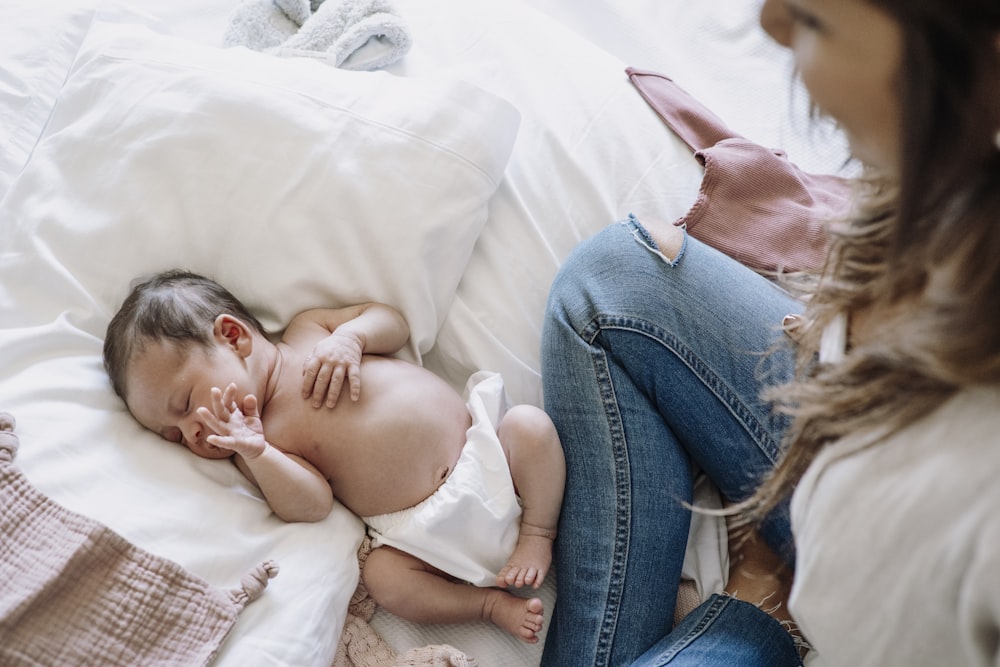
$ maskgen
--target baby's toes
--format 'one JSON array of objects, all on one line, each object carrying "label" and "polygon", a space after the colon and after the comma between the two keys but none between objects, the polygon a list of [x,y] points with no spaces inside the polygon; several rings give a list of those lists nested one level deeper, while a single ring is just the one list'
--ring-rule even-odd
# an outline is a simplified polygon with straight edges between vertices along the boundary
[{"label": "baby's toes", "polygon": [[511,577],[513,576],[511,571],[512,567],[509,563],[498,573],[496,581],[497,586],[504,588],[512,584]]}]

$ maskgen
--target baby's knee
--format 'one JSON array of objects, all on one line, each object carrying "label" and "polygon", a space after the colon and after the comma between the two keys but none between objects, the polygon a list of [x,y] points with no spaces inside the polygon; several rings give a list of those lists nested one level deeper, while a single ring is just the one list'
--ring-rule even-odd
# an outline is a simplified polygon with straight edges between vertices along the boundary
[{"label": "baby's knee", "polygon": [[498,436],[505,447],[516,446],[519,450],[530,449],[537,451],[542,451],[552,448],[561,449],[555,427],[547,413],[540,408],[529,404],[522,404],[511,407],[505,414],[498,429]]}]

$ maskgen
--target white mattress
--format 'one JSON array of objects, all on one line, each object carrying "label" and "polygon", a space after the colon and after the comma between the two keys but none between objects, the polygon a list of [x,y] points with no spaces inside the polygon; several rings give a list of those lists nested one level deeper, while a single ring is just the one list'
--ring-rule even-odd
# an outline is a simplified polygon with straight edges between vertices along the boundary
[{"label": "white mattress", "polygon": [[[78,138],[72,153],[54,129],[83,121],[66,117],[64,80],[83,43],[104,17],[134,38],[145,24],[170,37],[148,58],[140,44],[108,67],[153,67],[157,59],[204,57],[187,42],[217,48],[235,3],[218,0],[132,0],[127,8],[105,3],[101,15],[77,8],[89,3],[17,1],[0,9],[0,126],[17,128],[0,143],[0,408],[16,416],[23,445],[17,461],[37,487],[61,503],[111,526],[141,546],[174,560],[218,586],[231,587],[243,572],[268,557],[278,561],[282,572],[242,615],[216,662],[220,665],[330,665],[349,600],[357,581],[355,553],[364,528],[342,507],[318,525],[280,522],[232,466],[196,459],[136,427],[113,394],[100,365],[101,336],[116,302],[151,248],[141,242],[147,232],[172,249],[190,250],[249,291],[266,283],[255,296],[266,321],[279,329],[295,307],[331,294],[343,299],[355,293],[401,303],[424,332],[409,353],[460,389],[471,372],[482,368],[501,372],[513,401],[540,404],[539,331],[549,282],[573,245],[627,214],[677,219],[693,201],[701,175],[695,161],[631,87],[623,71],[629,65],[667,73],[744,136],[785,151],[807,170],[834,172],[847,156],[832,127],[808,125],[805,95],[794,85],[787,55],[769,43],[756,22],[758,2],[662,0],[543,0],[398,2],[414,36],[411,53],[391,68],[384,89],[398,95],[402,80],[453,102],[455,117],[462,121],[463,93],[485,125],[444,134],[428,95],[412,106],[426,113],[418,130],[477,168],[481,180],[461,171],[463,208],[426,209],[445,222],[366,219],[364,206],[352,219],[359,247],[409,232],[420,245],[411,256],[363,255],[363,275],[330,272],[283,286],[282,277],[308,261],[271,247],[273,262],[248,266],[244,257],[197,248],[200,218],[230,213],[215,209],[217,188],[157,192],[158,211],[143,210],[143,189],[160,187],[155,178],[138,179],[134,157],[109,154],[100,136]],[[537,664],[541,644],[528,646],[485,624],[416,627],[380,611],[372,623],[396,649],[448,642],[478,658],[481,666]],[[106,187],[110,195],[87,207],[68,190],[32,191],[33,184],[62,183],[51,174],[62,158],[101,170],[88,187]],[[270,86],[276,98],[285,95],[276,81],[287,65],[261,66],[239,88]],[[337,256],[338,231],[317,223],[294,228]],[[306,188],[296,204],[317,212],[333,206],[322,187]],[[699,550],[718,571],[725,553],[710,525]],[[172,123],[160,125],[164,137],[188,133],[198,118],[181,111]],[[354,185],[377,194],[380,175],[361,166]],[[78,114],[85,93],[99,106],[104,89],[92,82],[75,93]],[[541,592],[549,613],[556,594],[552,579]],[[716,587],[721,573],[703,571],[703,589]],[[343,84],[367,95],[369,78]],[[277,306],[270,303],[294,285],[301,290]],[[206,171],[199,182],[218,183],[219,174]],[[418,291],[424,268],[434,280]],[[53,224],[62,232],[56,241],[46,235]],[[310,180],[291,168],[288,179]]]}]

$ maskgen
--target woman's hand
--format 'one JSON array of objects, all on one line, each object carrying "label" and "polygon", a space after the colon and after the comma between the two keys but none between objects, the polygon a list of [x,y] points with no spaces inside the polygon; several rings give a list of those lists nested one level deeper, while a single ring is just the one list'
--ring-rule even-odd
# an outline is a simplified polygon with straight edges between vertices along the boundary
[{"label": "woman's hand", "polygon": [[304,362],[302,393],[304,399],[312,398],[313,407],[320,408],[325,404],[329,409],[335,407],[346,379],[348,384],[351,401],[359,400],[361,387],[360,366],[365,343],[359,336],[349,333],[335,331],[315,345],[312,356]]},{"label": "woman's hand", "polygon": [[242,411],[236,401],[237,386],[232,382],[224,391],[214,386],[211,391],[211,409],[204,407],[198,408],[198,415],[204,423],[213,433],[206,438],[207,443],[221,449],[235,452],[247,460],[251,460],[261,455],[268,445],[264,437],[263,427],[255,395],[249,394],[244,398]]}]

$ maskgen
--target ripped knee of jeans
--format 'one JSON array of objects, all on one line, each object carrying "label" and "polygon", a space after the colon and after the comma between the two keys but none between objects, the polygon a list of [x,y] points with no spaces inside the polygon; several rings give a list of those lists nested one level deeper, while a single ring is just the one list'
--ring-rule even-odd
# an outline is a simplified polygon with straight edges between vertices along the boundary
[{"label": "ripped knee of jeans", "polygon": [[674,254],[672,258],[661,249],[660,245],[656,240],[642,224],[635,215],[630,213],[622,223],[629,228],[634,239],[645,248],[660,258],[670,266],[676,266],[683,256],[687,241],[687,234],[685,228],[670,225],[671,229],[668,234],[677,235],[667,253]]}]

